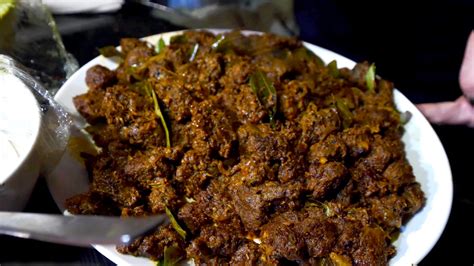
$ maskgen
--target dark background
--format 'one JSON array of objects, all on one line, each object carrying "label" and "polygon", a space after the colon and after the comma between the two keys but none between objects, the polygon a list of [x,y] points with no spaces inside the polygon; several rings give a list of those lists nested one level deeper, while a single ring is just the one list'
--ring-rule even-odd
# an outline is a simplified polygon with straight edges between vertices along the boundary
[{"label": "dark background", "polygon": [[[365,60],[376,63],[377,73],[385,78],[393,81],[399,90],[415,103],[453,100],[461,95],[458,83],[458,74],[467,38],[474,25],[474,1],[436,1],[415,5],[415,0],[410,4],[403,1],[390,2],[382,1],[365,2],[362,6],[358,1],[295,1],[295,17],[300,28],[300,38],[338,53],[356,61]],[[454,188],[454,196],[451,215],[446,228],[437,244],[420,265],[436,265],[448,263],[450,265],[472,265],[474,261],[471,241],[474,237],[473,221],[471,217],[474,212],[473,174],[471,169],[474,130],[463,126],[433,126],[446,150],[452,168]],[[162,20],[151,17],[149,9],[127,1],[121,11],[110,14],[87,15],[83,14],[55,16],[60,31],[67,50],[76,57],[81,66],[98,55],[97,48],[117,43],[121,37],[141,37],[162,32],[177,30],[182,28]],[[108,260],[91,248],[78,248],[0,236],[0,264],[30,263],[49,264],[111,264]],[[59,212],[49,194],[44,179],[40,179],[26,211],[55,213]]]}]

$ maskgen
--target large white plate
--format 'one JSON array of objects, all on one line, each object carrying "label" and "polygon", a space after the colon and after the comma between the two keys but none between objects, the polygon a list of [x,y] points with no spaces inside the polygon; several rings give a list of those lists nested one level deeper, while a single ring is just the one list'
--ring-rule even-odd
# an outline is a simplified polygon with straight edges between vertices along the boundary
[{"label": "large white plate", "polygon": [[[414,173],[427,198],[426,205],[421,211],[402,228],[402,232],[395,244],[398,254],[390,260],[390,265],[409,265],[419,263],[429,252],[442,234],[450,213],[452,201],[452,179],[450,167],[446,154],[438,137],[428,122],[410,101],[396,89],[394,99],[399,111],[410,111],[413,115],[410,121],[406,126],[406,131],[403,138],[408,159],[413,167]],[[84,167],[77,155],[77,151],[70,147],[53,173],[47,177],[49,187],[53,197],[60,208],[64,211],[64,203],[66,198],[87,190],[88,178]],[[87,91],[85,80],[86,70],[97,64],[113,69],[117,67],[114,62],[101,56],[99,56],[80,68],[61,88],[56,95],[55,99],[67,109],[76,119],[79,128],[83,125],[80,116],[73,105],[72,98]],[[119,254],[113,246],[94,245],[96,249],[105,256],[117,264],[152,265],[150,260]],[[352,68],[355,64],[352,60],[320,47],[306,43],[307,47],[327,62],[335,59],[340,67]],[[182,32],[171,32],[144,38],[154,44],[162,37],[167,44],[170,37]],[[83,133],[75,129],[73,138],[78,137]]]}]

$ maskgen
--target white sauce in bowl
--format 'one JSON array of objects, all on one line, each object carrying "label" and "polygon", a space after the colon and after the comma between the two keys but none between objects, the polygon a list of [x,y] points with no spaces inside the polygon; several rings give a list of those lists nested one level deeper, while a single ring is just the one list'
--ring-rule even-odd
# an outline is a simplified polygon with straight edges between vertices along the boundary
[{"label": "white sauce in bowl", "polygon": [[12,174],[31,152],[38,136],[40,128],[40,115],[37,102],[34,96],[31,92],[21,80],[12,74],[0,70],[0,185],[4,183],[8,178]]}]

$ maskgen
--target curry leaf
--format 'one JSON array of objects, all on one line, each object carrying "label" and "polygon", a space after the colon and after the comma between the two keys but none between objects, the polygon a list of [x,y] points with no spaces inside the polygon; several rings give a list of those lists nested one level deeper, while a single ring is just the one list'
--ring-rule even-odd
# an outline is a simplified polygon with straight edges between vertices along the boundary
[{"label": "curry leaf", "polygon": [[312,201],[308,201],[305,203],[305,207],[317,207],[322,208],[326,216],[330,217],[334,215],[334,212],[329,205],[323,202],[317,200],[313,202]]},{"label": "curry leaf", "polygon": [[122,53],[119,51],[113,46],[106,46],[98,49],[100,54],[105,57],[111,57],[116,56],[123,57]]},{"label": "curry leaf", "polygon": [[400,123],[403,125],[407,124],[410,120],[412,116],[412,113],[410,111],[406,111],[401,113],[400,114]]},{"label": "curry leaf", "polygon": [[151,88],[149,88],[148,91],[151,91],[151,95],[153,99],[155,112],[155,113],[159,119],[160,117],[161,122],[165,132],[166,140],[166,145],[169,149],[171,147],[169,130],[166,123],[165,119],[159,105],[157,97],[154,90]]},{"label": "curry leaf", "polygon": [[353,119],[353,115],[351,111],[349,109],[347,105],[343,99],[337,99],[336,102],[336,107],[341,116],[344,128],[347,128],[351,126]]},{"label": "curry leaf", "polygon": [[199,47],[199,43],[197,43],[193,46],[193,50],[192,48],[190,55],[189,60],[189,62],[195,61],[194,60],[196,56],[200,46]]},{"label": "curry leaf", "polygon": [[155,47],[155,51],[158,55],[159,54],[165,49],[166,45],[163,39],[164,38],[160,38]]},{"label": "curry leaf", "polygon": [[165,207],[165,211],[167,215],[170,220],[172,226],[180,236],[184,239],[186,238],[186,231],[180,226],[175,218],[171,212],[168,208],[169,207]]},{"label": "curry leaf", "polygon": [[186,36],[182,34],[180,35],[176,35],[171,37],[170,40],[170,44],[182,44],[187,42],[188,41]]},{"label": "curry leaf", "polygon": [[337,66],[337,62],[334,60],[330,62],[327,66],[330,74],[335,78],[339,77],[339,70]]},{"label": "curry leaf", "polygon": [[212,45],[211,44],[212,49],[217,51],[222,50],[223,45],[225,44],[226,36],[223,34],[219,34],[216,39]]},{"label": "curry leaf", "polygon": [[321,67],[324,67],[325,65],[324,61],[317,55],[310,50],[303,46],[294,50],[293,52],[296,58],[301,60],[302,59],[310,61],[311,60],[315,60],[316,64]]},{"label": "curry leaf", "polygon": [[238,31],[233,31],[226,33],[217,35],[216,40],[212,43],[211,47],[213,51],[220,52],[225,52],[225,53],[234,51],[235,45],[239,46],[239,45],[235,43],[242,37],[241,33]]},{"label": "curry leaf", "polygon": [[177,265],[179,261],[180,261],[184,258],[183,257],[178,246],[175,244],[171,246],[165,246],[163,255],[163,259],[160,261],[158,261],[157,266],[172,266]]},{"label": "curry leaf", "polygon": [[144,79],[145,78],[144,76],[143,65],[139,65],[135,64],[125,69],[126,74],[130,75],[135,79],[138,81],[140,81]]},{"label": "curry leaf", "polygon": [[271,81],[261,71],[257,70],[256,72],[251,75],[249,80],[249,84],[252,90],[256,95],[259,101],[264,107],[268,109],[269,115],[270,124],[274,127],[275,121],[275,117],[277,110],[277,95],[276,90]]},{"label": "curry leaf", "polygon": [[365,76],[366,85],[369,91],[374,91],[375,87],[375,64],[371,64]]}]

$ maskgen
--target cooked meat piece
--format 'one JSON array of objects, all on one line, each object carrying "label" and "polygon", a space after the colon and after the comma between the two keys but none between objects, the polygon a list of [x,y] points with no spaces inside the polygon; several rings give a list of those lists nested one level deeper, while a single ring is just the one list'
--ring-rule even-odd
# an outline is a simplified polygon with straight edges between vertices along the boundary
[{"label": "cooked meat piece", "polygon": [[77,110],[82,117],[85,118],[88,123],[92,124],[102,121],[100,120],[105,120],[105,115],[102,111],[103,97],[104,99],[104,92],[96,91],[89,91],[85,94],[80,95],[73,97],[73,102]]},{"label": "cooked meat piece", "polygon": [[346,145],[342,139],[338,135],[331,134],[323,140],[317,143],[313,144],[310,148],[307,158],[308,162],[313,163],[317,162],[323,164],[329,160],[335,160],[340,161],[346,157],[347,151]]},{"label": "cooked meat piece", "polygon": [[354,265],[383,265],[387,264],[388,260],[388,255],[386,251],[389,242],[387,238],[387,234],[379,227],[371,228],[373,227],[364,227],[362,231],[359,236],[357,245],[358,247],[353,254],[353,259]]},{"label": "cooked meat piece", "polygon": [[[187,228],[193,233],[198,233],[203,226],[207,224],[211,221],[210,217],[206,215],[207,211],[207,207],[204,203],[207,201],[198,201],[196,202],[188,203],[181,207],[178,214],[179,219],[183,221]],[[205,193],[204,191],[200,193]]]},{"label": "cooked meat piece", "polygon": [[[310,257],[324,257],[329,255],[332,249],[336,242],[337,238],[337,229],[336,225],[332,222],[327,220],[326,217],[319,214],[319,217],[310,214],[309,216],[300,222],[296,228],[304,238],[309,258]],[[319,213],[323,213],[320,210]]]},{"label": "cooked meat piece", "polygon": [[276,217],[261,227],[261,239],[264,251],[265,251],[267,256],[275,257],[279,259],[283,258],[289,260],[303,260],[305,255],[305,241],[301,234],[300,235],[297,228],[299,220],[298,214],[293,212],[288,212]]},{"label": "cooked meat piece", "polygon": [[250,241],[247,241],[243,243],[233,255],[229,263],[231,265],[253,265],[264,264],[264,262],[262,262],[260,258],[261,256],[261,252],[258,246],[259,245],[254,242]]},{"label": "cooked meat piece", "polygon": [[369,154],[365,157],[360,158],[354,165],[351,172],[353,177],[358,183],[359,190],[366,196],[370,196],[376,193],[383,195],[387,193],[391,188],[393,193],[394,192],[389,183],[383,176],[384,171],[392,161],[397,160],[403,155],[400,152],[403,146],[400,140],[398,140],[387,138],[383,138],[379,135],[375,135],[374,140],[371,144],[372,148]]},{"label": "cooked meat piece", "polygon": [[240,86],[234,87],[225,87],[218,95],[219,99],[224,107],[232,113],[234,113],[239,123],[243,124],[248,123],[256,124],[262,121],[268,114],[253,91],[249,85],[245,84]]},{"label": "cooked meat piece", "polygon": [[405,160],[401,159],[394,162],[389,165],[383,172],[383,176],[387,183],[388,190],[394,193],[398,191],[398,189],[415,181],[415,179],[411,165]]},{"label": "cooked meat piece", "polygon": [[249,187],[261,184],[268,180],[276,180],[277,173],[276,172],[275,165],[271,165],[269,161],[263,161],[258,157],[251,157],[247,159],[242,158],[239,164],[234,167],[233,171],[236,171],[232,177],[235,183],[236,182],[242,183]]},{"label": "cooked meat piece", "polygon": [[86,83],[89,89],[92,90],[105,89],[109,86],[113,85],[116,80],[115,73],[107,68],[100,65],[96,65],[87,70],[86,75]]},{"label": "cooked meat piece", "polygon": [[184,186],[180,189],[185,193],[186,196],[191,197],[199,192],[203,188],[207,185],[209,180],[216,177],[220,174],[218,167],[217,162],[212,160],[209,155],[200,153],[194,150],[190,150],[184,154],[184,156],[181,161],[180,166],[176,170],[176,174],[174,179],[179,182]]},{"label": "cooked meat piece", "polygon": [[426,200],[420,184],[415,182],[411,184],[405,188],[402,194],[402,196],[405,200],[407,204],[407,206],[404,210],[403,222],[405,222],[412,217],[413,214],[415,214],[422,209],[424,205]]},{"label": "cooked meat piece", "polygon": [[107,89],[103,99],[102,108],[104,114],[107,120],[108,125],[114,126],[120,137],[121,141],[128,142],[133,145],[140,144],[144,146],[162,146],[165,142],[164,131],[161,124],[154,111],[152,104],[152,98],[148,99],[139,97],[140,93],[128,87],[120,85],[116,85]]},{"label": "cooked meat piece", "polygon": [[185,245],[184,241],[172,227],[170,224],[166,226],[161,226],[155,231],[151,234],[141,237],[137,239],[128,246],[120,246],[117,248],[119,252],[126,253],[136,256],[144,256],[156,261],[163,258],[163,254],[166,247],[172,247],[174,246],[183,253]]},{"label": "cooked meat piece", "polygon": [[229,188],[231,193],[232,200],[234,208],[240,217],[247,230],[251,232],[258,228],[260,225],[265,223],[268,218],[266,215],[268,213],[281,212],[298,207],[299,203],[299,198],[303,189],[301,183],[287,183],[284,185],[279,185],[275,182],[267,182],[264,184],[256,187],[234,186]]},{"label": "cooked meat piece", "polygon": [[[167,162],[178,159],[175,154],[162,147],[157,147],[144,151],[138,151],[133,154],[129,154],[123,162],[122,171],[123,169],[124,178],[140,186],[145,189],[149,189],[151,187],[159,187],[163,182],[167,183],[166,179],[174,173],[175,167]],[[168,184],[164,184],[164,186],[168,186]]]},{"label": "cooked meat piece", "polygon": [[278,134],[267,124],[260,124],[256,125],[250,124],[246,124],[238,128],[239,152],[241,154],[247,154],[260,157],[264,160],[274,160],[280,158],[282,154],[288,147],[288,143],[285,137]]},{"label": "cooked meat piece", "polygon": [[299,122],[301,128],[303,132],[302,136],[308,143],[312,144],[321,140],[325,138],[330,134],[340,129],[341,123],[339,116],[337,112],[334,108],[329,108],[318,110],[316,106],[312,104],[310,104],[300,117]]},{"label": "cooked meat piece", "polygon": [[298,179],[304,175],[304,171],[306,167],[303,156],[294,154],[293,152],[287,152],[280,160],[280,166],[278,172],[278,178],[282,184],[292,180]]},{"label": "cooked meat piece", "polygon": [[284,114],[285,118],[291,120],[295,119],[300,114],[305,110],[307,99],[308,94],[310,90],[311,83],[307,81],[303,80],[292,80],[287,83],[283,84],[280,99],[281,103],[279,107],[280,111]]},{"label": "cooked meat piece", "polygon": [[[393,84],[377,77],[373,90],[367,88],[365,76],[369,68],[369,63],[357,64],[354,69],[332,70],[294,38],[268,34],[244,36],[238,31],[217,35],[204,31],[187,31],[172,38],[167,46],[157,54],[152,44],[135,39],[122,39],[120,43],[124,61],[113,71],[97,65],[88,70],[86,80],[89,91],[73,98],[74,105],[89,124],[85,127],[98,149],[97,155],[84,154],[85,165],[91,181],[89,191],[68,199],[66,205],[70,213],[133,216],[145,216],[172,210],[177,224],[163,226],[118,249],[122,253],[162,260],[166,251],[174,250],[175,256],[194,260],[195,265],[387,265],[395,250],[388,237],[398,232],[401,226],[423,207],[426,199],[405,155],[399,114],[393,101]],[[184,238],[177,233],[182,229],[187,233]]]},{"label": "cooked meat piece", "polygon": [[131,207],[126,207],[122,208],[121,212],[121,216],[124,217],[128,217],[132,216],[133,217],[146,216],[150,214],[148,210],[146,210],[144,205],[139,205],[141,206]]},{"label": "cooked meat piece", "polygon": [[412,184],[414,185],[409,185],[404,188],[401,193],[404,197],[400,197],[394,194],[380,198],[376,197],[369,198],[367,201],[369,205],[368,211],[371,217],[376,218],[379,224],[380,224],[389,231],[391,230],[400,228],[402,224],[406,221],[407,217],[411,217],[412,214],[417,212],[424,205],[425,199],[421,191],[419,184]]},{"label": "cooked meat piece", "polygon": [[353,127],[343,131],[340,135],[342,139],[347,146],[349,155],[354,158],[358,158],[366,153],[370,150],[370,143],[374,140],[370,133],[369,129],[366,127]]},{"label": "cooked meat piece", "polygon": [[152,82],[157,96],[162,102],[164,107],[168,110],[167,114],[170,119],[177,122],[181,122],[190,118],[191,114],[190,106],[194,103],[193,99],[190,93],[186,90],[183,82],[177,81],[175,77],[167,76],[159,79],[159,82]]},{"label": "cooked meat piece", "polygon": [[252,65],[250,57],[244,57],[233,54],[225,54],[223,58],[225,66],[225,75],[222,75],[219,82],[220,82],[221,87],[230,88],[234,88],[242,85],[247,84],[249,75],[252,73]]},{"label": "cooked meat piece", "polygon": [[153,48],[146,46],[137,46],[131,50],[127,53],[124,59],[124,67],[129,68],[127,67],[137,68],[142,64],[150,57],[154,55],[154,51]]},{"label": "cooked meat piece", "polygon": [[347,176],[347,169],[342,163],[338,162],[330,162],[322,164],[317,163],[311,164],[308,171],[305,175],[306,179],[306,185],[308,190],[312,192],[312,197],[316,199],[322,199],[328,195],[328,193],[334,192],[343,182]]},{"label": "cooked meat piece", "polygon": [[123,54],[127,54],[132,50],[135,48],[140,47],[148,47],[148,46],[147,42],[141,41],[135,38],[122,38],[120,41],[121,50]]},{"label": "cooked meat piece", "polygon": [[215,54],[204,56],[200,56],[200,49],[198,48],[198,52],[192,62],[177,70],[177,74],[183,78],[185,88],[196,98],[202,100],[207,99],[211,95],[215,95],[220,87],[219,81],[222,71],[222,58],[220,54]]},{"label": "cooked meat piece", "polygon": [[403,212],[408,207],[407,203],[404,199],[392,194],[382,198],[371,198],[367,200],[370,205],[370,209],[369,207],[368,210],[372,217],[376,219],[378,223],[382,225],[386,228],[400,228],[402,224]]},{"label": "cooked meat piece", "polygon": [[173,187],[169,183],[166,179],[156,179],[150,184],[151,188],[151,192],[148,197],[148,204],[151,209],[151,213],[161,213],[165,212],[165,207],[173,208],[178,205],[179,205],[180,201]]},{"label": "cooked meat piece", "polygon": [[121,139],[120,132],[118,132],[116,127],[113,125],[106,124],[106,123],[99,122],[97,123],[92,125],[86,126],[85,131],[91,135],[93,139],[95,144],[99,147],[107,147],[112,143],[119,143]]},{"label": "cooked meat piece", "polygon": [[209,152],[213,153],[217,153],[224,158],[228,158],[233,148],[234,144],[237,139],[237,136],[233,128],[232,122],[226,115],[225,111],[221,109],[215,104],[207,100],[198,104],[196,108],[192,108],[191,131],[192,145],[194,149],[199,150],[205,149]]},{"label": "cooked meat piece", "polygon": [[188,254],[191,254],[194,259],[199,263],[201,261],[206,262],[207,258],[200,256],[194,256],[200,254],[206,254],[211,257],[224,258],[232,256],[237,250],[243,241],[244,237],[241,225],[238,220],[234,219],[226,222],[225,224],[219,223],[204,226],[197,237],[192,241],[190,246],[188,246]]},{"label": "cooked meat piece", "polygon": [[367,107],[363,106],[359,108],[354,112],[354,120],[356,124],[367,125],[373,131],[377,132],[384,129],[391,127],[396,127],[399,123],[399,117],[398,113],[394,113],[393,109],[389,109],[385,107]]},{"label": "cooked meat piece", "polygon": [[119,215],[119,210],[115,203],[106,196],[100,194],[95,192],[85,192],[87,193],[79,194],[68,199],[65,204],[68,211],[74,214],[97,215]]},{"label": "cooked meat piece", "polygon": [[262,198],[258,189],[254,189],[243,186],[236,186],[238,187],[232,188],[231,195],[233,202],[234,207],[239,215],[247,230],[251,230],[259,228],[260,225],[265,222],[266,217],[265,212],[266,207],[267,209],[266,202]]}]

